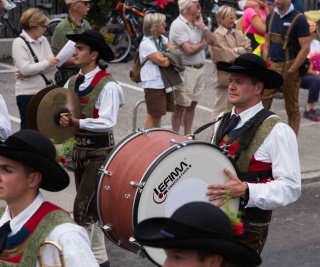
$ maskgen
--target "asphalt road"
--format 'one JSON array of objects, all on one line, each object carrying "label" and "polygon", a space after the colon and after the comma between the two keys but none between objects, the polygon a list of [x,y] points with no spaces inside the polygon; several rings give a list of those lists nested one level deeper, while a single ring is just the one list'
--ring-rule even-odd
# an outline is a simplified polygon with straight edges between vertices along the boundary
[{"label": "asphalt road", "polygon": [[[319,170],[320,165],[319,152],[319,132],[320,124],[302,119],[300,133],[298,138],[301,167],[303,174],[314,173],[311,183],[304,181],[302,196],[297,202],[286,207],[275,210],[268,240],[262,256],[263,262],[262,266],[293,267],[308,266],[319,266],[320,258],[320,229],[319,225],[320,205],[319,195],[320,183],[314,183],[320,180]],[[126,100],[126,104],[120,111],[117,125],[114,130],[117,143],[133,132],[134,128],[142,128],[146,109],[142,103],[137,110],[137,123],[133,126],[133,119],[135,115],[134,109],[136,102],[143,98],[143,93],[139,84],[134,84],[130,81],[128,73],[133,61],[128,63],[110,64],[108,69],[123,87]],[[212,86],[213,82],[212,76],[213,68],[211,63],[207,62],[205,67],[207,78],[207,87],[196,111],[193,131],[211,120],[211,113],[213,94]],[[107,240],[107,249],[113,267],[150,267],[154,265],[146,259],[141,258],[133,253],[123,250]],[[14,77],[13,72],[0,73],[1,92],[7,103],[14,131],[19,130],[19,117],[14,95]],[[71,184],[66,190],[54,194],[47,192],[43,192],[46,198],[71,212],[75,193],[74,183],[70,172]],[[286,121],[283,100],[274,100],[273,107],[277,114]],[[197,136],[197,140],[209,141],[212,132],[208,129]],[[300,105],[302,110],[305,105],[308,91],[300,90]],[[170,128],[170,113],[162,118],[162,127]],[[131,149],[130,153],[138,153],[139,147]]]}]

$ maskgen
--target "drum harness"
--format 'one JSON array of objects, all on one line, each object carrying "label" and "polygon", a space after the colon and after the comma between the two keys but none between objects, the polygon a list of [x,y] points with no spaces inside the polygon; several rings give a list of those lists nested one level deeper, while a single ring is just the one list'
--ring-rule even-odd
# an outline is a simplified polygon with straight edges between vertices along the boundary
[{"label": "drum harness", "polygon": [[[245,123],[234,136],[229,139],[221,148],[223,153],[228,157],[230,157],[228,149],[233,142],[239,138],[238,142],[239,146],[233,161],[237,162],[243,150],[245,150],[249,145],[261,123],[267,118],[272,115],[274,115],[274,113],[266,109],[263,109]],[[245,201],[240,201],[240,205],[239,210],[246,214],[245,224],[249,223],[252,224],[250,221],[257,222],[253,224],[263,224],[271,222],[272,211],[266,210],[262,210],[258,208],[244,208],[246,205],[248,200]],[[227,112],[220,117],[216,121],[208,123],[198,128],[191,136],[194,138],[195,135],[201,132],[212,125],[221,120],[221,125],[218,129],[216,137],[216,142],[218,146],[220,141],[225,134],[225,129],[231,116],[231,112]],[[272,177],[272,170],[263,171],[256,173],[240,172],[241,181],[249,182],[260,183],[264,177]]]}]

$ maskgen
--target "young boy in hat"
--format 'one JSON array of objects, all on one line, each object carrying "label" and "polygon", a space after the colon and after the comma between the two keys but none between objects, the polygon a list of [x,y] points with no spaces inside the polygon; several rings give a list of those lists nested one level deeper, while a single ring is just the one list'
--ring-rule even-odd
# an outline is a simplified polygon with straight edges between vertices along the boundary
[{"label": "young boy in hat", "polygon": [[260,254],[264,246],[267,237],[273,209],[290,204],[298,199],[301,193],[301,176],[297,140],[292,129],[273,113],[263,108],[261,99],[263,91],[283,85],[283,77],[275,71],[268,69],[264,60],[256,55],[249,53],[238,56],[234,63],[220,62],[216,63],[218,70],[230,73],[230,80],[228,89],[229,101],[234,106],[231,112],[225,113],[216,128],[213,143],[220,147],[233,158],[240,172],[240,176],[238,177],[226,169],[225,173],[231,180],[225,184],[215,184],[209,185],[207,195],[210,201],[218,201],[219,206],[228,198],[241,198],[241,208],[246,231],[239,239]]},{"label": "young boy in hat", "polygon": [[[68,213],[58,206],[44,200],[39,188],[53,192],[61,191],[69,185],[69,176],[56,161],[56,151],[52,142],[37,131],[29,130],[22,130],[9,137],[4,143],[0,144],[0,199],[6,201],[7,205],[5,209],[1,211],[0,227],[0,266],[37,266],[37,256],[40,245],[45,241],[53,241],[62,248],[65,262],[68,267],[85,267],[98,265],[91,251],[88,236],[84,229],[73,222]],[[42,254],[43,263],[52,266],[60,263],[59,256],[55,247],[45,245]]]},{"label": "young boy in hat", "polygon": [[231,222],[224,212],[210,203],[204,202],[192,202],[182,206],[175,211],[170,218],[151,218],[140,222],[134,230],[134,234],[137,240],[141,245],[159,248],[164,248],[167,256],[163,266],[166,267],[221,267],[223,262],[230,262],[242,266],[249,267],[258,266],[261,262],[260,257],[252,250],[234,239]]},{"label": "young boy in hat", "polygon": [[70,114],[62,113],[60,120],[60,126],[65,127],[76,127],[77,131],[75,136],[77,141],[73,149],[72,156],[75,166],[75,171],[74,171],[77,193],[74,204],[74,218],[77,223],[87,228],[92,241],[92,249],[100,265],[104,267],[109,266],[108,259],[106,252],[103,232],[97,225],[96,203],[93,199],[97,184],[98,172],[110,151],[114,146],[113,128],[117,121],[119,109],[124,103],[124,97],[121,86],[115,82],[110,74],[101,70],[98,65],[98,61],[101,59],[108,62],[113,60],[114,56],[111,49],[100,32],[93,30],[88,30],[81,34],[77,34],[67,35],[67,38],[76,43],[74,55],[75,59],[74,64],[80,68],[79,74],[70,78],[66,84],[65,87],[76,92],[82,105],[82,114],[80,119],[74,117]]}]

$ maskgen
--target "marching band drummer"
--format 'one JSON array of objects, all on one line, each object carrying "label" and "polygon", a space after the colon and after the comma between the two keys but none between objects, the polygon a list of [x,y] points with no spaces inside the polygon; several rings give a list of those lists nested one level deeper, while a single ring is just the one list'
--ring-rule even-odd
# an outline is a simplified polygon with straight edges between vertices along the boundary
[{"label": "marching band drummer", "polygon": [[66,35],[68,39],[76,42],[74,56],[74,64],[80,68],[79,74],[70,78],[64,87],[74,91],[79,97],[82,107],[82,117],[78,119],[67,113],[61,113],[60,126],[65,127],[76,127],[77,131],[76,136],[77,141],[72,152],[72,159],[75,165],[75,169],[74,173],[77,193],[74,204],[74,219],[80,225],[86,227],[92,243],[92,250],[100,266],[107,267],[109,263],[105,246],[104,235],[102,231],[97,225],[96,202],[92,201],[94,197],[97,184],[98,174],[98,170],[103,164],[108,154],[114,146],[114,138],[112,130],[116,123],[119,109],[124,103],[124,96],[121,86],[115,82],[111,75],[101,70],[98,65],[98,60],[112,61],[114,58],[114,54],[102,35],[102,34],[94,30],[88,30],[81,34]]},{"label": "marching band drummer", "polygon": [[292,129],[273,113],[263,108],[261,100],[263,91],[283,85],[283,76],[268,68],[264,60],[255,54],[248,53],[239,56],[233,63],[217,62],[217,69],[230,73],[228,92],[229,101],[234,106],[231,112],[227,112],[215,132],[213,143],[226,150],[234,159],[240,171],[240,178],[225,169],[226,174],[231,180],[225,184],[215,184],[209,185],[207,195],[210,201],[219,201],[218,205],[226,201],[228,197],[237,198],[242,197],[242,213],[246,231],[238,239],[253,249],[259,254],[262,252],[267,237],[273,209],[290,204],[298,199],[301,193],[301,176],[297,140]]},{"label": "marching band drummer", "polygon": [[[90,242],[86,230],[74,223],[69,214],[61,208],[44,200],[39,188],[53,192],[61,191],[69,185],[69,176],[65,171],[56,161],[56,149],[50,140],[35,130],[22,130],[10,136],[4,143],[0,144],[0,199],[5,201],[7,205],[5,209],[0,210],[1,217],[0,222],[0,266],[39,266],[37,255],[41,244],[45,241],[52,241],[62,248],[66,267],[78,267],[99,266],[90,248]],[[42,255],[43,263],[49,266],[57,266],[61,263],[57,249],[53,246],[44,245]]]}]

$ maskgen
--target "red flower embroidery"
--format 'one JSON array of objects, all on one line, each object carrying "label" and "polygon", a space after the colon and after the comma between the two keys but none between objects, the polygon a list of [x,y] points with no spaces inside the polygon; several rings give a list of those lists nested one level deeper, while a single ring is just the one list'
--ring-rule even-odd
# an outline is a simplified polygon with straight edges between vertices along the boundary
[{"label": "red flower embroidery", "polygon": [[272,66],[271,65],[270,61],[266,61],[266,65],[268,69]]},{"label": "red flower embroidery", "polygon": [[234,236],[239,236],[243,234],[244,232],[244,227],[243,222],[238,222],[234,224],[233,227],[233,232]]}]

